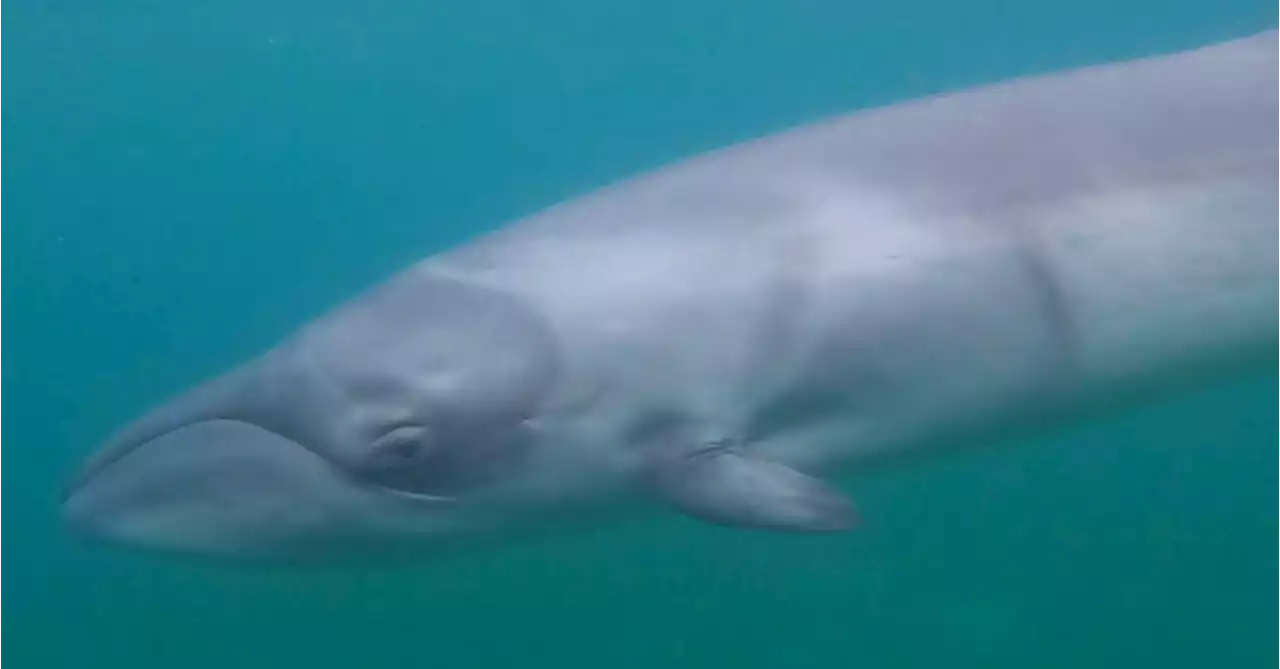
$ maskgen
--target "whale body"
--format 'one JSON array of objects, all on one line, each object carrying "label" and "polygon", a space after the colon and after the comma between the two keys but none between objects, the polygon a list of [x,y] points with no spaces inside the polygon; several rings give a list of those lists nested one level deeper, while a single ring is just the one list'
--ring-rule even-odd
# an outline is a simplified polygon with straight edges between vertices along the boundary
[{"label": "whale body", "polygon": [[1025,78],[854,113],[705,154],[565,202],[423,261],[318,318],[254,359],[161,405],[119,431],[87,461],[66,492],[63,515],[76,532],[144,549],[245,557],[322,557],[387,546],[427,551],[458,536],[487,536],[622,500],[654,503],[718,525],[781,532],[836,532],[857,525],[854,503],[822,477],[885,458],[935,453],[1013,430],[1071,421],[1087,409],[1275,360],[1277,332],[1277,36],[1269,32],[1190,51]]}]

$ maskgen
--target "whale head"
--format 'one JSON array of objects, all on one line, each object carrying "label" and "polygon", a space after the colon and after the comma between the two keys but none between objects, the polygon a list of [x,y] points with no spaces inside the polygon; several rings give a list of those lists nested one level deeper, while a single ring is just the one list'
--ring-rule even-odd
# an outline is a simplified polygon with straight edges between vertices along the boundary
[{"label": "whale head", "polygon": [[548,499],[565,492],[541,426],[545,407],[559,375],[558,344],[543,319],[514,296],[415,271],[395,279],[323,317],[268,353],[165,404],[123,429],[88,460],[65,493],[64,519],[77,533],[136,548],[241,557],[314,558],[356,550],[444,540],[494,527],[547,505]]}]

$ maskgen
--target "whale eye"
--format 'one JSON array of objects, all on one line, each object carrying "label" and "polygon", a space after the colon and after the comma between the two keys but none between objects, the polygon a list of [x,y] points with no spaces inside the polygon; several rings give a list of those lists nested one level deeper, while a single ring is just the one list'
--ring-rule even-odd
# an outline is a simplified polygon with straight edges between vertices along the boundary
[{"label": "whale eye", "polygon": [[390,466],[396,466],[419,459],[432,450],[431,431],[424,426],[416,425],[396,427],[373,442],[369,460],[382,462]]},{"label": "whale eye", "polygon": [[455,426],[451,429],[421,425],[402,425],[393,428],[374,440],[353,465],[353,474],[378,486],[421,495],[444,496],[458,494],[493,481],[518,461],[528,448],[529,438],[524,429],[479,429],[475,427]]},{"label": "whale eye", "polygon": [[372,457],[394,463],[409,461],[419,457],[431,448],[430,430],[424,426],[413,425],[396,427],[375,441],[372,446]]}]

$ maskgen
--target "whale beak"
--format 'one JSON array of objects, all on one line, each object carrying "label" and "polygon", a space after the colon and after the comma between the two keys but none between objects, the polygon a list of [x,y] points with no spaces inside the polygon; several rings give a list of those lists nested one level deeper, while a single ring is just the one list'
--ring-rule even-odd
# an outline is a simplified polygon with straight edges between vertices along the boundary
[{"label": "whale beak", "polygon": [[334,505],[350,498],[352,486],[322,460],[301,445],[275,433],[242,421],[219,419],[196,422],[136,443],[108,445],[106,453],[91,461],[67,490],[61,507],[65,523],[76,533],[94,539],[145,549],[208,553],[253,553],[272,551],[303,538],[332,534]]}]

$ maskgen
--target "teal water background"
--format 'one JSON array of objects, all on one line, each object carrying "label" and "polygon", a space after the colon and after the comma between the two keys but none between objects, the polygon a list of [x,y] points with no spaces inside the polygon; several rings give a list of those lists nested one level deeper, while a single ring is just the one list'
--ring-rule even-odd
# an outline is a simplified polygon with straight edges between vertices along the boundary
[{"label": "teal water background", "polygon": [[817,540],[729,532],[660,513],[636,523],[412,565],[296,570],[230,567],[106,550],[75,541],[57,523],[58,490],[77,461],[111,430],[152,402],[261,349],[304,320],[416,259],[559,199],[686,155],[823,115],[1004,77],[1203,44],[1276,26],[1274,0],[1026,2],[987,0],[564,1],[275,1],[21,0],[4,4],[3,452],[4,657],[15,667],[414,667],[1197,667],[1274,667],[1277,467],[1276,376],[1271,369],[1017,448],[960,456],[845,480],[866,518],[860,532]]}]

